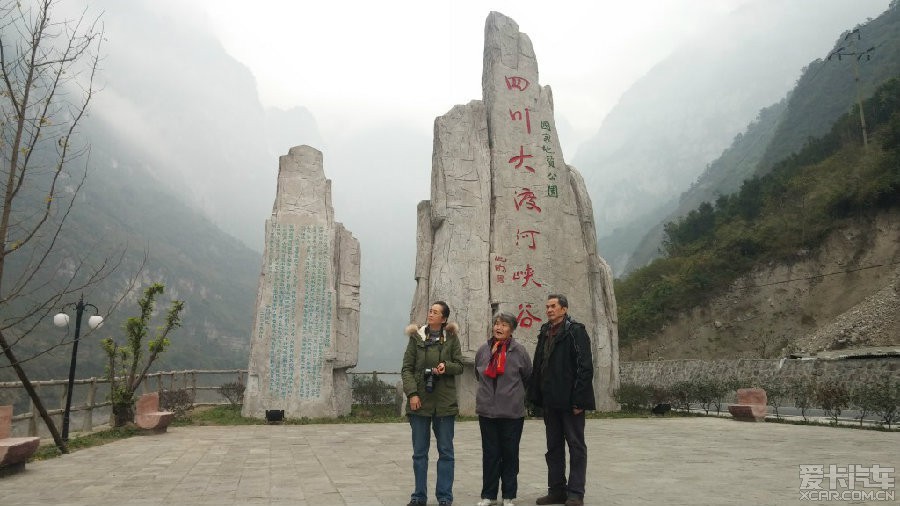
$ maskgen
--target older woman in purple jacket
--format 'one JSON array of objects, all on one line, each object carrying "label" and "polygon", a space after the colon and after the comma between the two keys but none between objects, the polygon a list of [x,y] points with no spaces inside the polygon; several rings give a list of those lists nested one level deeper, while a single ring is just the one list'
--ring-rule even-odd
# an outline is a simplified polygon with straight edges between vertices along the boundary
[{"label": "older woman in purple jacket", "polygon": [[501,481],[503,506],[512,506],[517,493],[517,477],[519,469],[519,447],[524,424],[525,410],[525,387],[532,371],[532,361],[524,347],[512,337],[517,324],[516,318],[508,313],[499,313],[494,317],[493,332],[489,340],[478,349],[475,359],[478,388],[476,396],[476,407],[481,433],[483,457],[483,484],[479,506],[488,506],[496,504]]}]

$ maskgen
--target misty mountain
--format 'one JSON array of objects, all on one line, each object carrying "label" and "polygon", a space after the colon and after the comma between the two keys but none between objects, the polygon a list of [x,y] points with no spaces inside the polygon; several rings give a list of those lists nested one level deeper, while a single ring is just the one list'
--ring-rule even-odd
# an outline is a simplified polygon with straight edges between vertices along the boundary
[{"label": "misty mountain", "polygon": [[189,205],[199,210],[224,230],[259,252],[262,248],[265,219],[269,216],[274,198],[279,156],[295,145],[322,143],[313,115],[301,107],[286,111],[263,108],[258,97],[255,79],[248,69],[228,55],[217,39],[180,18],[180,13],[148,1],[122,3],[106,0],[96,6],[104,10],[103,19],[107,38],[106,55],[100,76],[102,88],[91,113],[129,146],[128,151],[171,191]]},{"label": "misty mountain", "polygon": [[[130,278],[139,272],[145,250],[149,258],[140,273],[137,288],[111,313],[103,327],[84,340],[79,351],[79,376],[102,375],[105,362],[98,344],[101,337],[122,336],[121,324],[136,313],[135,303],[143,287],[158,280],[167,286],[158,304],[161,311],[173,297],[186,300],[182,327],[171,335],[172,346],[155,368],[246,368],[262,251],[265,218],[270,214],[275,192],[279,153],[296,144],[322,142],[315,121],[306,109],[264,110],[259,101],[254,78],[244,66],[230,57],[216,40],[181,23],[177,14],[146,1],[124,3],[102,1],[106,46],[97,91],[80,136],[92,146],[89,159],[77,162],[88,166],[88,177],[51,259],[61,270],[83,258],[90,266],[125,253],[121,264],[112,276],[84,293],[85,300],[97,306],[104,315],[122,295]],[[27,363],[33,378],[63,377],[68,364],[69,345]],[[65,332],[46,323],[22,344],[21,357],[66,339]]]},{"label": "misty mountain", "polygon": [[[336,220],[342,222],[361,243],[361,288],[359,370],[399,371],[405,343],[403,330],[407,324],[415,286],[414,275],[416,252],[416,207],[423,194],[427,195],[427,187],[420,187],[421,181],[429,181],[430,165],[418,166],[416,160],[431,160],[432,139],[415,128],[389,120],[381,124],[329,139],[323,148],[326,177],[333,179],[332,194]],[[378,157],[371,156],[373,146],[377,147]]]},{"label": "misty mountain", "polygon": [[[261,255],[224,231],[168,190],[108,125],[93,119],[83,124],[83,136],[91,141],[90,156],[70,162],[67,171],[73,183],[87,161],[87,177],[43,270],[32,284],[40,288],[7,309],[21,315],[24,301],[41,300],[73,278],[82,283],[93,269],[104,264],[115,266],[109,276],[79,292],[68,295],[60,303],[75,303],[80,295],[106,318],[103,326],[92,332],[84,325],[78,356],[78,377],[103,376],[107,362],[99,341],[110,336],[121,344],[125,344],[124,320],[140,313],[136,303],[144,288],[155,282],[162,282],[167,290],[157,301],[158,314],[151,327],[157,327],[171,300],[184,299],[183,326],[170,334],[171,348],[155,363],[154,370],[245,367]],[[74,325],[62,330],[51,325],[50,317],[62,307],[53,307],[46,315],[36,315],[38,327],[14,348],[31,379],[64,378],[68,369]],[[12,272],[23,272],[22,261],[34,256],[26,251],[11,264]],[[11,379],[12,370],[0,364],[0,378]],[[128,292],[132,279],[136,279],[133,290]],[[74,318],[72,306],[66,310]],[[68,193],[74,185],[67,183]]]},{"label": "misty mountain", "polygon": [[[323,151],[325,177],[331,179],[335,218],[361,241],[361,362],[366,367],[395,370],[403,349],[400,336],[408,318],[414,283],[416,204],[424,192],[410,173],[427,174],[431,167],[415,167],[410,160],[430,159],[431,140],[409,126],[386,121],[367,130],[349,132],[324,139],[311,112],[303,106],[285,110],[261,106],[254,78],[244,66],[229,56],[215,38],[146,1],[124,4],[109,2],[104,16],[110,40],[104,74],[107,84],[100,98],[112,91],[117,103],[99,101],[95,110],[126,151],[134,155],[173,193],[224,232],[238,238],[252,250],[262,251],[265,219],[270,215],[275,193],[279,157],[296,145],[306,144]],[[251,316],[242,324],[248,342],[261,262],[258,258],[239,268],[253,273],[253,280],[242,287],[250,294],[247,310]],[[142,132],[119,128],[117,117],[123,109],[134,111],[141,117]],[[246,367],[246,356],[235,365]],[[134,23],[143,27],[133,31]]]},{"label": "misty mountain", "polygon": [[[809,139],[822,136],[838,118],[856,105],[858,97],[868,98],[876,88],[889,79],[900,75],[900,7],[895,6],[876,18],[838,35],[833,48],[809,63],[795,86],[784,99],[762,110],[744,132],[738,134],[732,143],[678,199],[678,204],[646,233],[630,258],[626,270],[630,271],[648,263],[659,255],[658,251],[664,237],[663,227],[666,222],[674,221],[695,209],[703,202],[715,202],[718,197],[736,192],[747,178],[768,174],[775,163],[800,150]],[[873,120],[870,110],[869,123]]]},{"label": "misty mountain", "polygon": [[265,139],[269,148],[269,153],[278,156],[286,155],[291,148],[301,144],[309,145],[314,147],[324,145],[315,118],[309,110],[303,107],[296,107],[286,110],[271,107],[265,109],[266,135]]},{"label": "misty mountain", "polygon": [[[83,257],[94,263],[128,249],[122,264],[112,277],[83,295],[105,313],[124,291],[129,277],[138,272],[145,248],[150,252],[137,289],[159,280],[168,288],[158,305],[162,311],[170,298],[185,299],[184,327],[172,334],[172,347],[157,364],[156,369],[244,368],[247,364],[263,242],[264,222],[272,211],[279,157],[294,145],[307,144],[323,151],[326,177],[332,179],[335,216],[360,240],[362,251],[361,367],[398,370],[414,284],[416,205],[425,191],[417,181],[426,181],[430,166],[416,166],[411,160],[430,159],[431,139],[409,126],[389,122],[324,140],[312,115],[304,106],[285,110],[261,107],[253,76],[212,38],[185,25],[176,14],[147,1],[123,3],[101,2],[107,39],[99,91],[82,130],[83,138],[92,145],[88,178],[66,226],[54,259],[61,265]],[[83,339],[79,352],[78,377],[103,374],[104,360],[98,343],[102,337],[121,336],[121,323],[135,312],[134,303],[141,294],[136,290],[108,317],[106,325]],[[71,348],[66,344],[28,365],[33,378],[64,377]],[[66,339],[65,332],[46,323],[26,345],[35,351]]]},{"label": "misty mountain", "polygon": [[769,0],[745,4],[719,25],[710,27],[700,37],[676,50],[630,88],[604,120],[597,134],[580,148],[572,162],[584,175],[593,200],[601,254],[611,263],[616,274],[622,273],[628,258],[644,234],[677,206],[677,198],[756,116],[761,108],[777,101],[794,84],[804,64],[827,51],[839,32],[882,11],[885,3],[848,3],[837,0],[784,2]]}]

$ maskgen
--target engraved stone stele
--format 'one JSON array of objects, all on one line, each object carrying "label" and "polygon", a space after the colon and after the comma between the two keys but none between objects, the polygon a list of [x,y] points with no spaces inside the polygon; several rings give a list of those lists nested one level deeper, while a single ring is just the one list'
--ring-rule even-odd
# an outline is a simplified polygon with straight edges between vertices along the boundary
[{"label": "engraved stone stele", "polygon": [[242,414],[249,417],[264,418],[266,410],[284,410],[285,417],[336,417],[350,413],[352,398],[346,369],[357,365],[359,333],[360,250],[358,241],[339,223],[335,223],[331,197],[331,181],[324,177],[322,152],[308,146],[297,146],[280,158],[277,190],[271,218],[266,221],[264,254],[259,286]]},{"label": "engraved stone stele", "polygon": [[[545,306],[547,295],[560,292],[569,298],[569,315],[585,325],[592,341],[595,392],[598,410],[618,410],[613,394],[619,383],[617,318],[611,269],[597,252],[592,206],[581,175],[564,161],[555,125],[551,89],[539,84],[537,62],[530,40],[512,19],[493,11],[486,20],[482,86],[484,100],[456,106],[435,120],[431,199],[418,205],[417,258],[415,272],[416,285],[410,320],[424,324],[429,302],[444,299],[452,308],[451,320],[459,322],[464,357],[471,368],[477,348],[490,337],[492,313],[503,310],[519,317],[515,335],[533,356],[539,328],[546,321]],[[457,378],[461,414],[475,414],[475,374],[465,373]]]}]

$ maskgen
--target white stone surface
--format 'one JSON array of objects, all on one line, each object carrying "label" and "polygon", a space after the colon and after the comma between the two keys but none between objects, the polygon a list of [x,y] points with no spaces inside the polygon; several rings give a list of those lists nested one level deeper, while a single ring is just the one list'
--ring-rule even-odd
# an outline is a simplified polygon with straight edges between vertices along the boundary
[{"label": "white stone surface", "polygon": [[[618,344],[615,302],[610,268],[597,253],[591,202],[579,173],[566,165],[556,130],[551,89],[539,85],[538,66],[531,42],[512,19],[493,11],[486,20],[482,100],[455,107],[435,122],[431,201],[419,205],[419,245],[416,274],[417,286],[412,312],[415,321],[423,321],[428,302],[446,299],[460,324],[464,356],[471,362],[479,345],[489,337],[491,313],[501,310],[519,316],[519,327],[515,334],[531,352],[536,344],[537,332],[546,319],[544,304],[549,293],[563,293],[570,301],[569,315],[585,324],[592,339],[598,410],[618,409],[612,394],[618,386]],[[461,413],[474,414],[474,375],[464,374],[458,380]]]},{"label": "white stone surface", "polygon": [[339,223],[335,223],[331,199],[331,182],[325,178],[321,152],[308,146],[297,146],[280,158],[277,191],[271,218],[266,222],[266,241],[258,293],[256,317],[251,344],[248,381],[243,408],[243,416],[264,417],[266,409],[284,410],[287,417],[333,417],[350,413],[351,404],[350,382],[345,370],[356,365],[358,356],[359,323],[360,253],[358,241]]}]

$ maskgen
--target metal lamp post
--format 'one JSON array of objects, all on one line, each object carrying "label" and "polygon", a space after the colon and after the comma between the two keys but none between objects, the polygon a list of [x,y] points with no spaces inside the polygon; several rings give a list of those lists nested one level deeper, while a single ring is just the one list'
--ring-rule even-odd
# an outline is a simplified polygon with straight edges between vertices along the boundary
[{"label": "metal lamp post", "polygon": [[[96,314],[89,317],[88,323],[91,329],[97,329],[103,322],[103,318],[99,315],[99,311],[97,307],[91,304],[84,303],[83,298],[83,294],[77,303],[70,303],[63,306],[63,311],[66,308],[74,305],[76,312],[75,329],[71,361],[68,380],[66,404],[63,416],[62,435],[62,441],[68,441],[68,436],[70,421],[70,414],[72,399],[76,366],[77,350],[80,337],[80,329],[85,308],[92,308]],[[55,315],[53,320],[56,327],[66,327],[69,322],[69,315],[62,312]]]}]

